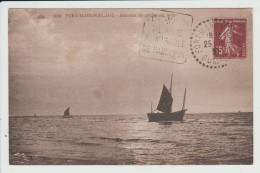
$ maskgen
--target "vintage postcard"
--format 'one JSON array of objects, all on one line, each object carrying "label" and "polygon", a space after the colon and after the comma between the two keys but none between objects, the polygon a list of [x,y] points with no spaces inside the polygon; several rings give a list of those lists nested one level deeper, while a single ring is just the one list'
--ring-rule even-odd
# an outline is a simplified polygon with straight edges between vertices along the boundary
[{"label": "vintage postcard", "polygon": [[253,143],[253,8],[150,8],[146,9],[142,8],[87,8],[76,9],[70,8],[63,9],[53,8],[9,8],[8,12],[9,118],[9,165],[16,165],[250,165],[254,164]]}]

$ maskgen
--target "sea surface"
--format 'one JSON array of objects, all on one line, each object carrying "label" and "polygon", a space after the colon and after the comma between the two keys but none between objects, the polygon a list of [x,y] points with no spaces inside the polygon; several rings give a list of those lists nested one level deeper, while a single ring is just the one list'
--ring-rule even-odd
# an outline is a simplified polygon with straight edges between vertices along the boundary
[{"label": "sea surface", "polygon": [[65,119],[60,116],[16,117],[9,117],[9,163],[15,165],[121,165],[184,165],[188,164],[192,165],[213,164],[253,164],[253,113],[219,113],[217,114],[201,114],[185,115],[184,121],[178,122],[148,122],[147,115],[99,115],[75,116],[71,119]]}]

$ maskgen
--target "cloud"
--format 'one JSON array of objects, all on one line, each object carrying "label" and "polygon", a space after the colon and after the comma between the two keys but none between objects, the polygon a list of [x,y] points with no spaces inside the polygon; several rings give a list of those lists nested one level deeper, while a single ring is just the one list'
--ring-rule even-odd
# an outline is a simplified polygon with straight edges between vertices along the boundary
[{"label": "cloud", "polygon": [[[171,72],[174,74],[173,86],[174,104],[174,109],[180,109],[182,100],[184,88],[187,88],[187,106],[191,112],[214,111],[237,109],[242,105],[248,110],[252,110],[252,60],[231,63],[227,68],[216,70],[211,70],[201,67],[192,57],[188,57],[187,62],[182,65],[141,58],[139,54],[143,23],[142,18],[66,18],[64,14],[73,13],[94,13],[94,9],[79,9],[75,10],[57,9],[9,9],[9,74],[10,104],[11,114],[32,114],[36,112],[40,114],[53,114],[61,112],[70,104],[76,114],[144,113],[148,111],[151,101],[156,104],[160,96],[162,83],[169,85]],[[98,12],[108,12],[110,11],[99,9]],[[57,19],[57,14],[62,14]],[[134,10],[135,14],[140,10]]]}]

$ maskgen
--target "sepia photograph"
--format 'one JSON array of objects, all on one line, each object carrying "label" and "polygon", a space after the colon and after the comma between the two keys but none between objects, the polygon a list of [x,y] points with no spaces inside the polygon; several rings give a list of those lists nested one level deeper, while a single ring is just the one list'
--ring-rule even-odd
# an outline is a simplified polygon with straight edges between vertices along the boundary
[{"label": "sepia photograph", "polygon": [[8,95],[9,115],[8,119],[9,165],[250,165],[254,164],[253,142],[253,8],[56,8],[8,8]]}]

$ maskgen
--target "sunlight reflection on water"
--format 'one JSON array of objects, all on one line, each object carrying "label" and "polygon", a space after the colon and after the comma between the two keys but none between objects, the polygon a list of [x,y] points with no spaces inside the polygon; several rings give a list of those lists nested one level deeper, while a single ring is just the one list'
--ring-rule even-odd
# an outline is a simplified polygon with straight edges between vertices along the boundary
[{"label": "sunlight reflection on water", "polygon": [[150,164],[166,164],[170,165],[183,164],[252,164],[253,158],[253,113],[242,113],[232,114],[204,114],[186,115],[183,122],[148,122],[146,115],[115,115],[75,116],[71,119],[64,119],[58,116],[48,117],[10,117],[10,164],[117,164],[137,164],[141,165]]}]

